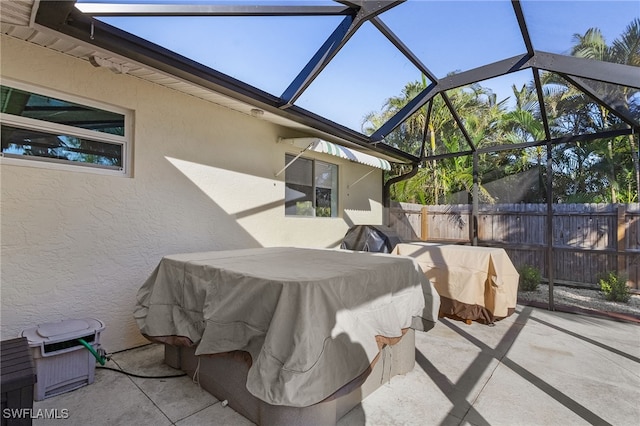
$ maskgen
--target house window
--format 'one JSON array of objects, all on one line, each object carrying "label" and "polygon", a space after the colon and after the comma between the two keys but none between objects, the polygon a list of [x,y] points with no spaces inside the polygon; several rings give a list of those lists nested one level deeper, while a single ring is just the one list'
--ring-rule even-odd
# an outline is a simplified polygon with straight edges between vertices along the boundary
[{"label": "house window", "polygon": [[336,165],[316,160],[304,158],[296,158],[292,155],[286,154],[285,159],[285,164],[289,164],[285,172],[285,215],[297,216],[337,217],[337,179],[338,173]]},{"label": "house window", "polygon": [[73,99],[44,90],[33,90],[20,83],[11,83],[0,86],[1,149],[3,160],[19,160],[15,164],[25,164],[27,159],[30,165],[49,167],[72,167],[108,173],[128,174],[128,165],[130,145],[128,126],[130,121],[129,113],[82,100]]}]

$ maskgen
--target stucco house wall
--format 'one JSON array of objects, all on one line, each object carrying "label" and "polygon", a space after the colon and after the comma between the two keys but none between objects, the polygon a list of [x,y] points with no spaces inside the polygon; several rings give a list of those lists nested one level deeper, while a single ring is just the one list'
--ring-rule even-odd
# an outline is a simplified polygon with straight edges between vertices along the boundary
[{"label": "stucco house wall", "polygon": [[372,168],[323,154],[306,155],[339,165],[339,218],[286,217],[284,211],[284,174],[274,176],[285,165],[285,152],[298,153],[294,147],[276,143],[279,136],[292,137],[291,131],[259,119],[129,76],[94,67],[88,62],[2,35],[0,69],[2,79],[10,79],[134,111],[133,172],[130,178],[33,167],[26,160],[23,167],[2,160],[0,188],[1,298],[1,339],[15,337],[21,330],[42,323],[68,318],[97,317],[107,324],[101,341],[110,352],[147,343],[139,334],[132,315],[137,291],[165,254],[265,246],[337,247],[351,223],[383,223],[381,171],[377,169],[354,186],[350,186]]}]

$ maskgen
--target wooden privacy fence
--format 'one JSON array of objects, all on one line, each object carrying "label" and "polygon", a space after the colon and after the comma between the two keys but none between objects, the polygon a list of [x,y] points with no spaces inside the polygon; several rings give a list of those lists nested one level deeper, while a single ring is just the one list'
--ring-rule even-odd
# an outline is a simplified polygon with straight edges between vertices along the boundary
[{"label": "wooden privacy fence", "polygon": [[[640,289],[640,203],[627,204],[553,204],[552,250],[554,282],[577,285],[598,286],[598,280],[612,272],[625,275],[634,289]],[[544,278],[548,277],[547,204],[480,204],[478,210],[477,245],[504,248],[517,268],[525,264],[539,268]],[[467,204],[447,205],[423,205],[403,203],[391,203],[389,224],[405,241],[418,240],[469,244],[472,240],[470,224],[472,220],[472,206]]]}]

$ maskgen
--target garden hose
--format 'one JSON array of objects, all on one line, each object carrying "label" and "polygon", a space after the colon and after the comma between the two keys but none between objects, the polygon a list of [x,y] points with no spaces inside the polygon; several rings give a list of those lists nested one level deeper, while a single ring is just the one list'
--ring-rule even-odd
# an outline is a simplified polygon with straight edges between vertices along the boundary
[{"label": "garden hose", "polygon": [[101,365],[103,367],[97,367],[99,368],[113,371],[125,374],[129,376],[141,378],[156,379],[162,379],[180,377],[186,376],[186,373],[174,375],[153,376],[139,375],[124,371],[125,370],[105,367],[105,362],[108,358],[104,355],[99,354],[92,346],[84,340],[79,338],[78,340],[95,358]]},{"label": "garden hose", "polygon": [[81,339],[77,339],[83,346],[91,352],[91,353],[102,366],[104,366],[106,358],[103,356],[99,355],[93,347],[88,343],[84,340],[80,338]]}]

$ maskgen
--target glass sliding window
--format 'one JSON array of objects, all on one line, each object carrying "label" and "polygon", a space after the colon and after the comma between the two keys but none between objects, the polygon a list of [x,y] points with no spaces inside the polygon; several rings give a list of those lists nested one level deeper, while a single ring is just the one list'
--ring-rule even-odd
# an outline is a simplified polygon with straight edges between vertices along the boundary
[{"label": "glass sliding window", "polygon": [[316,208],[316,216],[321,217],[333,217],[337,216],[337,166],[333,164],[327,163],[320,161],[315,161],[315,190],[316,200],[315,204]]},{"label": "glass sliding window", "polygon": [[118,170],[122,169],[123,149],[122,145],[85,139],[63,134],[51,133],[2,125],[2,153],[6,156],[28,156],[40,158],[57,160],[67,162],[85,163]]},{"label": "glass sliding window", "polygon": [[314,196],[313,191],[313,160],[303,158],[299,158],[294,161],[294,156],[287,154],[285,160],[287,165],[293,161],[285,171],[285,179],[286,183],[285,190],[285,215],[291,215],[314,216],[313,205]]},{"label": "glass sliding window", "polygon": [[45,96],[6,86],[1,86],[2,107],[1,112],[14,115],[92,130],[116,135],[124,136],[125,118],[123,114],[106,111],[51,97]]},{"label": "glass sliding window", "polygon": [[337,217],[337,177],[338,173],[336,165],[306,158],[296,158],[292,155],[285,154],[285,164],[289,164],[285,172],[285,215],[293,216]]},{"label": "glass sliding window", "polygon": [[117,112],[74,101],[66,100],[59,96],[32,91],[17,82],[15,87],[10,83],[1,87],[0,112],[2,134],[1,145],[2,157],[6,159],[39,160],[31,165],[46,164],[81,166],[87,166],[94,170],[103,169],[122,174],[127,174],[127,154],[130,149],[129,133],[127,127],[129,121],[126,112]]}]

